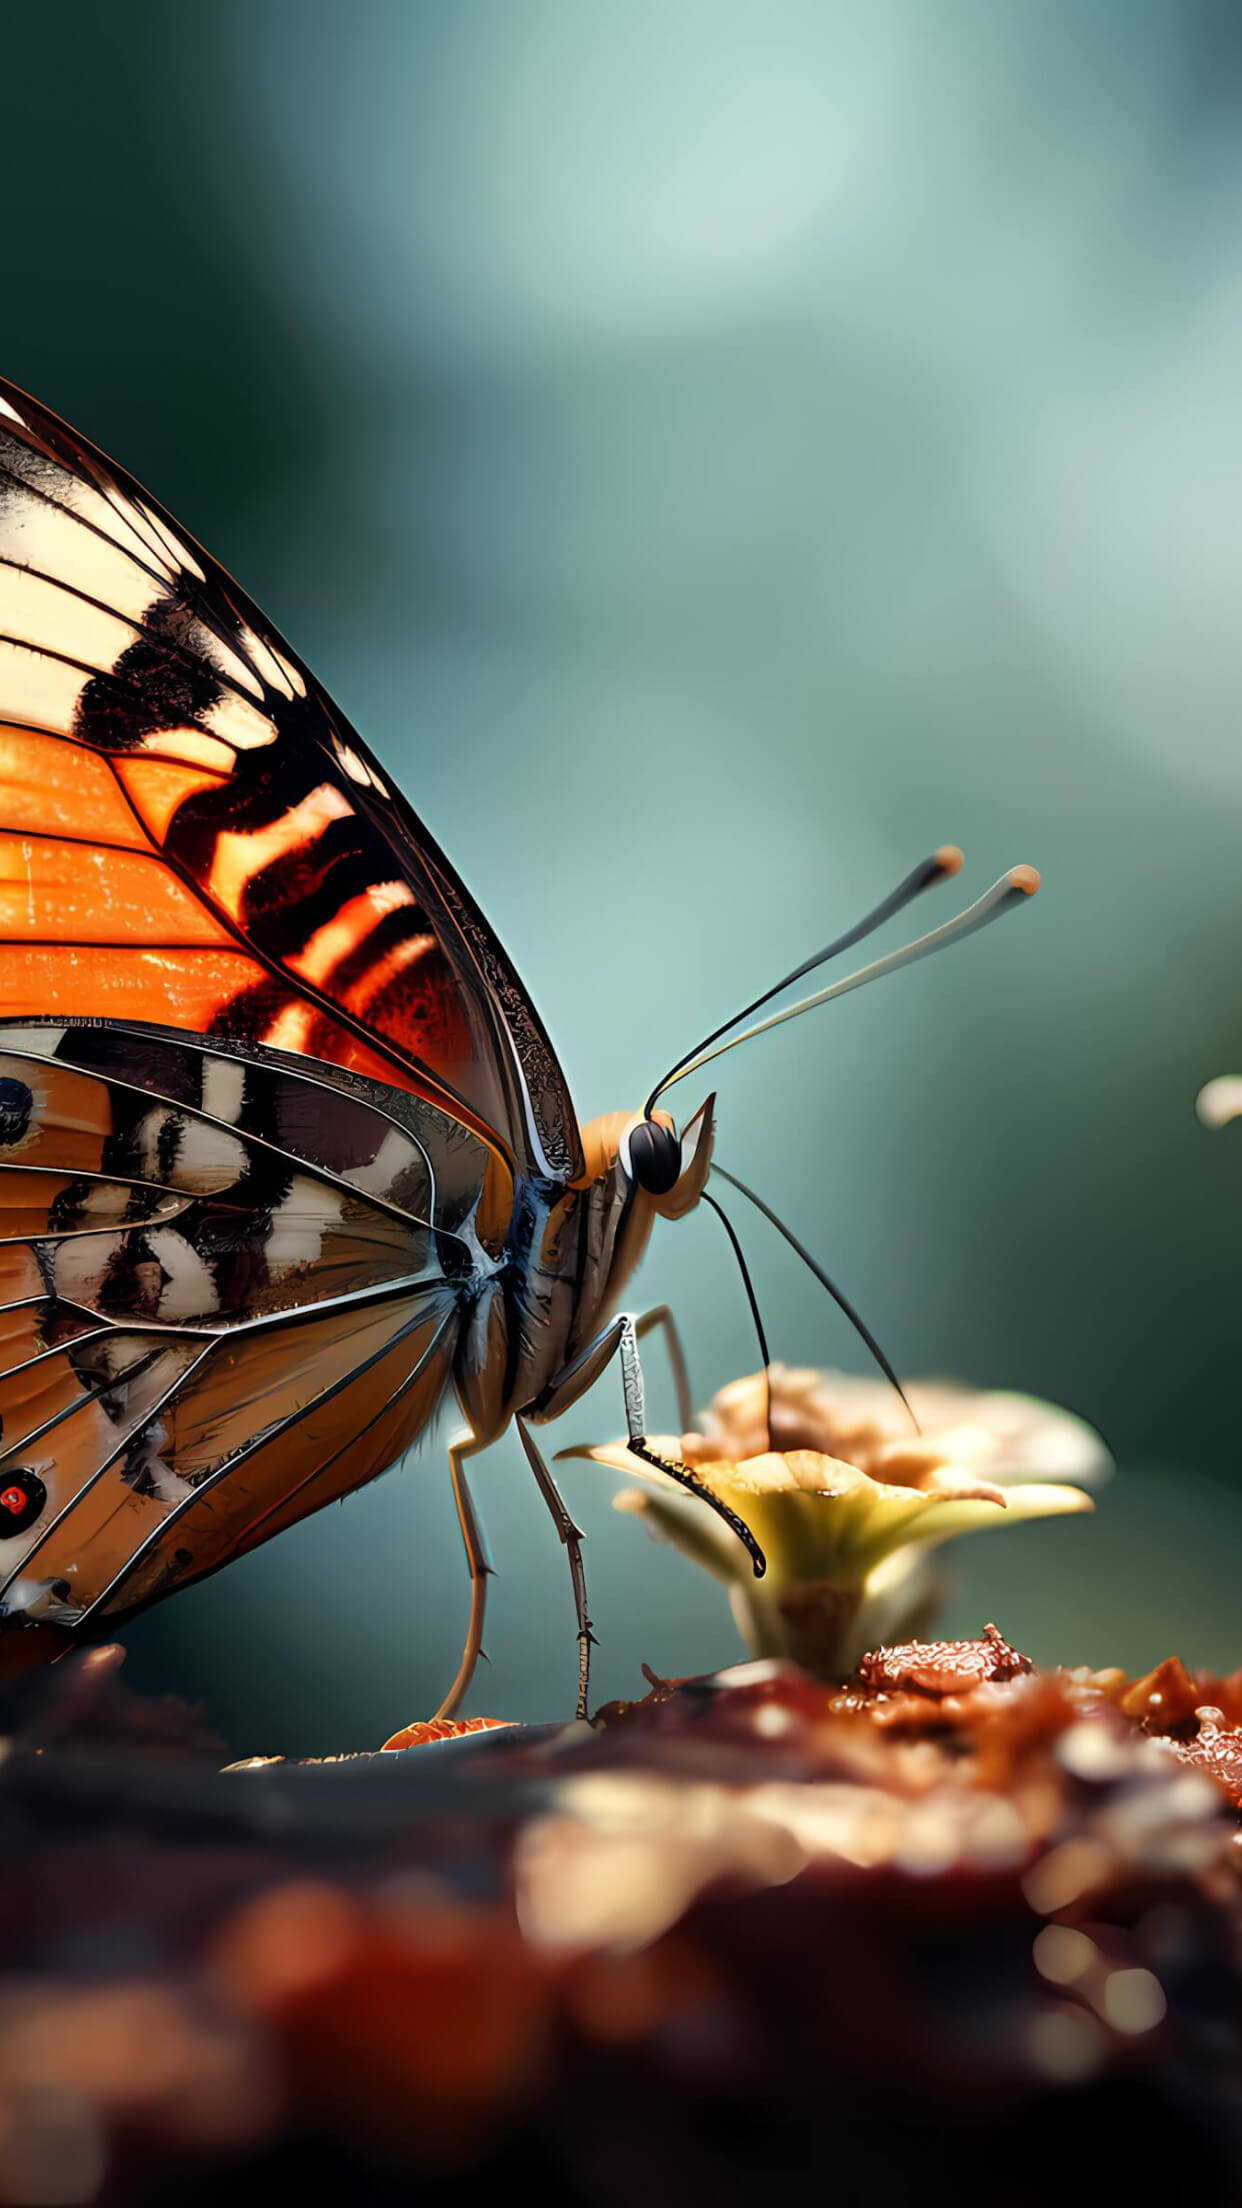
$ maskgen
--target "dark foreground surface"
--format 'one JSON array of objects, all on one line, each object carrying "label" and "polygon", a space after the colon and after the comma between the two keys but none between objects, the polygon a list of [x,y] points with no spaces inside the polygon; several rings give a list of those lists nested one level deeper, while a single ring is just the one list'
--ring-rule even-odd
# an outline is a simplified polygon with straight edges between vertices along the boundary
[{"label": "dark foreground surface", "polygon": [[0,2199],[13,2203],[498,2200],[519,2184],[549,2202],[770,2203],[775,2192],[839,2201],[1022,2204],[1065,2198],[1236,2200],[1242,2179],[1242,1987],[1235,1823],[1242,1687],[1169,1668],[1136,1686],[1113,1674],[1036,1674],[992,1632],[980,1642],[882,1654],[837,1695],[792,1670],[757,1664],[611,1706],[589,1727],[504,1728],[333,1763],[220,1771],[188,1711],[127,1696],[113,1650],[72,1658],[9,1689],[0,1783]]}]

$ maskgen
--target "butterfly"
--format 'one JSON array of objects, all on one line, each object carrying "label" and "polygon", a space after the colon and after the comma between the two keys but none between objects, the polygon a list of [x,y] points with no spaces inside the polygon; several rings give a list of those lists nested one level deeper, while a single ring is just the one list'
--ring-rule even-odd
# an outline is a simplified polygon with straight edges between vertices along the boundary
[{"label": "butterfly", "polygon": [[[472,1591],[465,1651],[438,1715],[460,1706],[481,1648],[488,1564],[466,1468],[513,1423],[569,1559],[577,1617],[580,1711],[586,1709],[591,1633],[578,1532],[535,1438],[618,1359],[631,1446],[723,1516],[763,1570],[754,1535],[684,1467],[648,1450],[640,1339],[657,1326],[667,1335],[684,1429],[693,1423],[683,1357],[670,1314],[619,1309],[657,1218],[680,1219],[705,1197],[714,1141],[714,1096],[678,1130],[658,1096],[732,1044],[720,1037],[823,959],[857,940],[961,861],[940,851],[849,933],[797,968],[679,1061],[642,1106],[580,1124],[547,1033],[501,943],[445,855],[314,677],[228,576],[135,481],[35,401],[0,380],[0,1619],[9,1630],[88,1640],[372,1479],[400,1458],[452,1397],[464,1419],[447,1454]],[[965,915],[866,972],[882,971],[988,919],[1034,886],[1018,868]]]}]

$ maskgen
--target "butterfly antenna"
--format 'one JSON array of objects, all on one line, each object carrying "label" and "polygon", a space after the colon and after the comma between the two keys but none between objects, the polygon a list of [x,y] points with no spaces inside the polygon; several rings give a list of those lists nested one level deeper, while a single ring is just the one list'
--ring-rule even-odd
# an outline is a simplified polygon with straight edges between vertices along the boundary
[{"label": "butterfly antenna", "polygon": [[723,1023],[682,1056],[654,1087],[643,1109],[649,1120],[663,1090],[696,1060],[741,1021],[748,1018],[805,975],[870,935],[927,889],[955,875],[963,864],[962,852],[955,846],[945,845],[915,867],[886,897],[848,930],[801,963]]},{"label": "butterfly antenna", "polygon": [[736,1230],[722,1206],[706,1190],[702,1198],[719,1218],[726,1232],[739,1268],[749,1305],[761,1353],[766,1389],[765,1422],[769,1451],[772,1445],[771,1418],[771,1362],[767,1339],[753,1283]]},{"label": "butterfly antenna", "polygon": [[711,1048],[702,1048],[663,1080],[660,1088],[665,1089],[729,1050],[785,1022],[883,976],[902,969],[974,933],[1030,898],[1040,886],[1040,876],[1034,867],[1020,864],[1001,877],[985,894],[959,915],[909,944],[873,962],[836,983],[776,1013]]},{"label": "butterfly antenna", "polygon": [[712,1171],[747,1198],[778,1232],[831,1296],[860,1338],[902,1402],[916,1432],[921,1431],[918,1420],[890,1361],[860,1314],[824,1269],[769,1205],[750,1187],[713,1160]]}]

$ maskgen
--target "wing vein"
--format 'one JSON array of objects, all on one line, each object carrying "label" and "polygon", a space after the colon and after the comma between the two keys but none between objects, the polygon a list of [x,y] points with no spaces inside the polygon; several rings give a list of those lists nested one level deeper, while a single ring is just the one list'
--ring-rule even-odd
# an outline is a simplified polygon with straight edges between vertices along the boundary
[{"label": "wing vein", "polygon": [[[262,709],[254,694],[242,685],[213,659],[204,660],[181,644],[156,634],[145,620],[126,613],[114,604],[97,597],[65,579],[0,552],[0,566],[45,584],[112,619],[129,630],[139,642],[158,643],[160,651],[190,670],[204,664],[219,682],[230,690],[254,712]],[[235,647],[221,634],[213,628],[209,633],[230,651]],[[266,699],[268,694],[257,671],[251,669]],[[30,650],[41,652],[45,647],[22,640]],[[237,650],[236,656],[248,665],[244,652]],[[107,675],[110,670],[95,670]]]},{"label": "wing vein", "polygon": [[[423,1321],[417,1317],[398,1330],[392,1339],[332,1384],[272,1426],[253,1437],[179,1503],[174,1506],[82,1616],[81,1627],[105,1605],[133,1573],[143,1556],[165,1536],[171,1526],[202,1496],[224,1480],[259,1449],[284,1436],[310,1414],[323,1408],[385,1358]],[[449,1313],[404,1384],[403,1389],[417,1380],[444,1336],[453,1316]],[[355,1435],[310,1477],[317,1478],[348,1448],[354,1446],[359,1436]],[[285,1506],[286,1494],[265,1515]],[[366,1433],[375,1421],[371,1419],[360,1432]],[[390,1409],[393,1397],[377,1416]],[[235,1543],[229,1557],[220,1560],[226,1563],[236,1551]],[[299,1492],[306,1480],[291,1492]]]},{"label": "wing vein", "polygon": [[[134,1097],[149,1099],[212,1129],[228,1134],[318,1181],[354,1198],[400,1224],[408,1223],[432,1233],[445,1235],[469,1248],[466,1238],[435,1220],[410,1211],[386,1197],[361,1188],[330,1167],[301,1157],[270,1137],[237,1126],[199,1105],[184,1103],[160,1089],[132,1082],[117,1072],[95,1073],[66,1061],[43,1059],[37,1053],[5,1047],[3,1025],[0,1021],[0,1061],[7,1058],[41,1069],[53,1062]],[[210,1191],[193,1194],[101,1168],[76,1171],[47,1164],[24,1165],[20,1159],[0,1162],[0,1171],[65,1173],[69,1178],[93,1178],[119,1185],[131,1185],[174,1195],[186,1194],[186,1202],[207,1201],[224,1210],[245,1210],[247,1206],[227,1203]],[[434,1171],[424,1146],[415,1133],[372,1105],[377,1116],[418,1148],[434,1187]],[[300,1072],[288,1071],[284,1077],[332,1092],[326,1084],[310,1081]]]}]

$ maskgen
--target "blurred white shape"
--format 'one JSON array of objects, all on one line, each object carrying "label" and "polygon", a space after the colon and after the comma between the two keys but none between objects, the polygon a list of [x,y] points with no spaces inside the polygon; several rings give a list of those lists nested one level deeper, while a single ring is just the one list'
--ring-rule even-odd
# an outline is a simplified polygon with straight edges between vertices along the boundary
[{"label": "blurred white shape", "polygon": [[1209,1081],[1199,1092],[1196,1098],[1196,1112],[1203,1123],[1215,1130],[1242,1114],[1242,1076],[1221,1076]]},{"label": "blurred white shape", "polygon": [[1082,1931],[1066,1925],[1048,1925],[1042,1929],[1033,1942],[1033,1958],[1040,1973],[1048,1982],[1060,1986],[1071,1985],[1086,1974],[1098,1960],[1098,1951],[1094,1942]]},{"label": "blurred white shape", "polygon": [[1028,2035],[1028,2051],[1033,2062],[1042,2073],[1057,2084],[1075,2084],[1087,2078],[1098,2065],[1103,2052],[1098,2028],[1089,2016],[1066,2005],[1041,2011],[1033,2020]]},{"label": "blurred white shape", "polygon": [[1167,2000],[1158,1979],[1143,1967],[1112,1971],[1106,1981],[1101,2004],[1106,2020],[1119,2032],[1136,2036],[1152,2029],[1162,2021],[1167,2012]]}]

